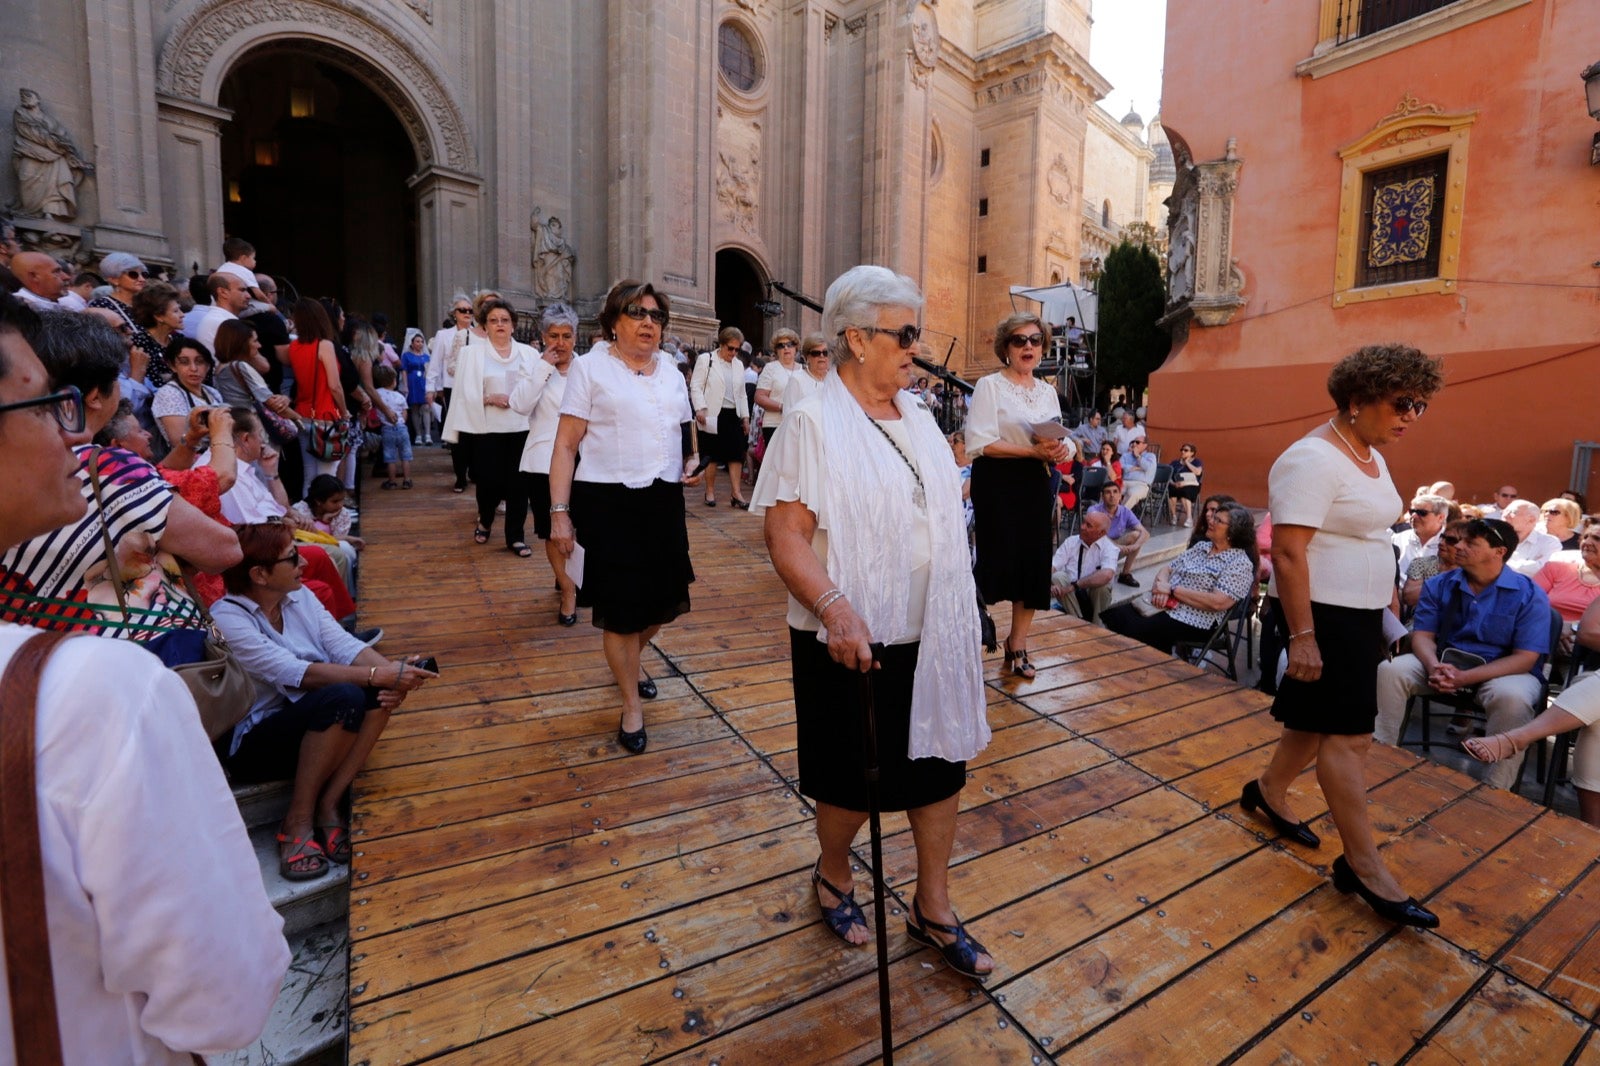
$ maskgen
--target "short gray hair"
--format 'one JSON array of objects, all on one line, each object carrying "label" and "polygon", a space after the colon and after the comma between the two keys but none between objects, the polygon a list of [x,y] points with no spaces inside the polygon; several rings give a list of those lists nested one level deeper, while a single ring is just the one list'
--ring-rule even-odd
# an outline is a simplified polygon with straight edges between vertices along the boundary
[{"label": "short gray hair", "polygon": [[100,264],[100,275],[108,281],[135,269],[146,270],[145,264],[135,255],[125,252],[112,252],[101,259]]},{"label": "short gray hair", "polygon": [[1423,493],[1412,498],[1411,507],[1424,508],[1431,514],[1438,515],[1447,515],[1452,502],[1441,496]]},{"label": "short gray hair", "polygon": [[851,354],[844,332],[847,327],[876,327],[878,311],[890,307],[904,307],[919,312],[925,304],[924,298],[913,279],[882,266],[860,264],[839,276],[829,287],[825,296],[822,323],[834,365],[842,365],[850,360]]},{"label": "short gray hair", "polygon": [[537,327],[541,338],[552,327],[556,325],[566,325],[576,333],[579,322],[579,318],[576,312],[564,302],[558,302],[549,305],[542,310],[539,316]]},{"label": "short gray hair", "polygon": [[1532,510],[1536,516],[1542,513],[1538,504],[1530,499],[1519,498],[1506,506],[1502,512],[1502,518],[1526,510]]}]

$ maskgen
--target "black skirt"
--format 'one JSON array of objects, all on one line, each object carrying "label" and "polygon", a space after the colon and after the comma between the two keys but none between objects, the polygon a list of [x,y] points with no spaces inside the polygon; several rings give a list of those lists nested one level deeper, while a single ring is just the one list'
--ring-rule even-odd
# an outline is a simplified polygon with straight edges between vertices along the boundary
[{"label": "black skirt", "polygon": [[[791,639],[800,791],[811,799],[855,812],[868,810],[861,685],[864,676],[835,662],[815,633],[791,628]],[[880,810],[899,811],[927,806],[959,793],[966,779],[966,763],[933,758],[912,760],[907,757],[914,675],[920,644],[887,645],[879,661],[882,668],[871,673],[876,725]]]},{"label": "black skirt", "polygon": [[[1385,657],[1381,609],[1357,609],[1312,602],[1312,618],[1322,665],[1320,679],[1312,683],[1285,677],[1279,683],[1271,715],[1287,728],[1304,732],[1337,735],[1365,735],[1373,732],[1377,715],[1376,678],[1378,667]],[[1278,625],[1288,632],[1280,603],[1275,599],[1270,602]],[[1277,662],[1262,662],[1262,670],[1276,672]]]},{"label": "black skirt", "polygon": [[609,632],[636,633],[671,621],[690,609],[688,586],[695,580],[689,553],[682,485],[658,479],[645,488],[631,489],[618,483],[573,482],[570,512],[577,540],[585,550],[583,577],[577,596],[578,606],[592,608],[593,625]]},{"label": "black skirt", "polygon": [[747,444],[742,422],[735,408],[724,407],[716,418],[716,431],[710,434],[702,433],[700,437],[702,459],[721,464],[743,462]]},{"label": "black skirt", "polygon": [[1051,522],[1053,510],[1049,470],[1043,461],[1032,459],[999,459],[980,457],[973,462],[970,497],[973,506],[976,549],[975,577],[979,591],[986,603],[1018,601],[1027,609],[1048,610],[1050,599]]}]

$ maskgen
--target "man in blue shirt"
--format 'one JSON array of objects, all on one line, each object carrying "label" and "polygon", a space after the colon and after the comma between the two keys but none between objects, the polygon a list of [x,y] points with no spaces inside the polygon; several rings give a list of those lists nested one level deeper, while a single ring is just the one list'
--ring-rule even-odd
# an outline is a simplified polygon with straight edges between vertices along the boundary
[{"label": "man in blue shirt", "polygon": [[[1493,735],[1530,722],[1540,692],[1543,664],[1550,651],[1551,609],[1543,589],[1504,565],[1517,546],[1517,534],[1506,522],[1492,519],[1471,521],[1457,547],[1458,569],[1437,575],[1424,583],[1414,620],[1412,652],[1379,665],[1377,686],[1378,714],[1375,738],[1396,745],[1407,699],[1414,694],[1452,694],[1475,690],[1474,699],[1488,714],[1487,731]],[[1521,761],[1512,759],[1477,768],[1489,786],[1510,789],[1519,777]]]},{"label": "man in blue shirt", "polygon": [[1106,536],[1116,544],[1121,558],[1121,569],[1116,579],[1118,583],[1135,588],[1140,587],[1137,579],[1132,576],[1133,565],[1140,551],[1150,537],[1149,531],[1144,528],[1135,514],[1127,507],[1122,505],[1122,490],[1113,482],[1108,482],[1102,490],[1100,501],[1087,509],[1086,513],[1104,513],[1109,521]]},{"label": "man in blue shirt", "polygon": [[1131,440],[1127,453],[1121,456],[1125,505],[1135,511],[1150,493],[1158,465],[1155,457],[1148,452],[1147,443],[1142,435]]}]

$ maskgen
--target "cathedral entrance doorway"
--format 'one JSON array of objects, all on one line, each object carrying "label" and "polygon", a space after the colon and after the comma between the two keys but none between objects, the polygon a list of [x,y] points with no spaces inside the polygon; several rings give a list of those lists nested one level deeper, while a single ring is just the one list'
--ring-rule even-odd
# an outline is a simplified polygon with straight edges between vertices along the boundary
[{"label": "cathedral entrance doorway", "polygon": [[301,296],[333,296],[348,310],[367,316],[380,311],[389,315],[391,339],[398,345],[406,325],[419,323],[417,198],[406,184],[420,166],[411,141],[390,104],[374,91],[367,79],[382,77],[376,71],[359,68],[360,60],[330,50],[311,56],[291,42],[273,42],[251,50],[227,72],[217,102],[233,115],[223,126],[220,151],[224,230],[253,243],[261,271],[285,278]]},{"label": "cathedral entrance doorway", "polygon": [[715,311],[721,326],[735,326],[742,330],[753,351],[767,345],[767,321],[756,305],[768,299],[765,273],[749,254],[738,248],[724,248],[715,254]]}]

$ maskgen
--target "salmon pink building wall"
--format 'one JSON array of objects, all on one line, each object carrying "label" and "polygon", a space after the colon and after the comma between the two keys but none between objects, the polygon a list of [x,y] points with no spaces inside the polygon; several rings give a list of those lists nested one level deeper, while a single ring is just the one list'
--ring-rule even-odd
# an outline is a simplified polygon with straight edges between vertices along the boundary
[{"label": "salmon pink building wall", "polygon": [[[1488,500],[1493,487],[1509,480],[1540,501],[1567,487],[1574,441],[1600,438],[1600,168],[1589,166],[1590,141],[1599,127],[1587,114],[1580,71],[1600,58],[1600,0],[1535,0],[1318,78],[1296,75],[1296,64],[1312,56],[1320,38],[1318,1],[1209,0],[1168,5],[1162,120],[1199,161],[1222,158],[1232,137],[1242,164],[1233,206],[1232,253],[1244,278],[1245,304],[1225,326],[1192,326],[1150,384],[1149,430],[1170,456],[1180,441],[1195,441],[1206,464],[1205,488],[1264,505],[1267,469],[1280,450],[1332,411],[1323,383],[1333,361],[1367,342],[1402,341],[1444,358],[1447,385],[1405,440],[1385,453],[1401,491],[1439,478],[1453,480],[1463,501]],[[1450,114],[1477,112],[1470,129],[1456,290],[1333,306],[1343,149],[1367,134],[1407,96]],[[1595,509],[1600,477],[1583,488]]]}]

